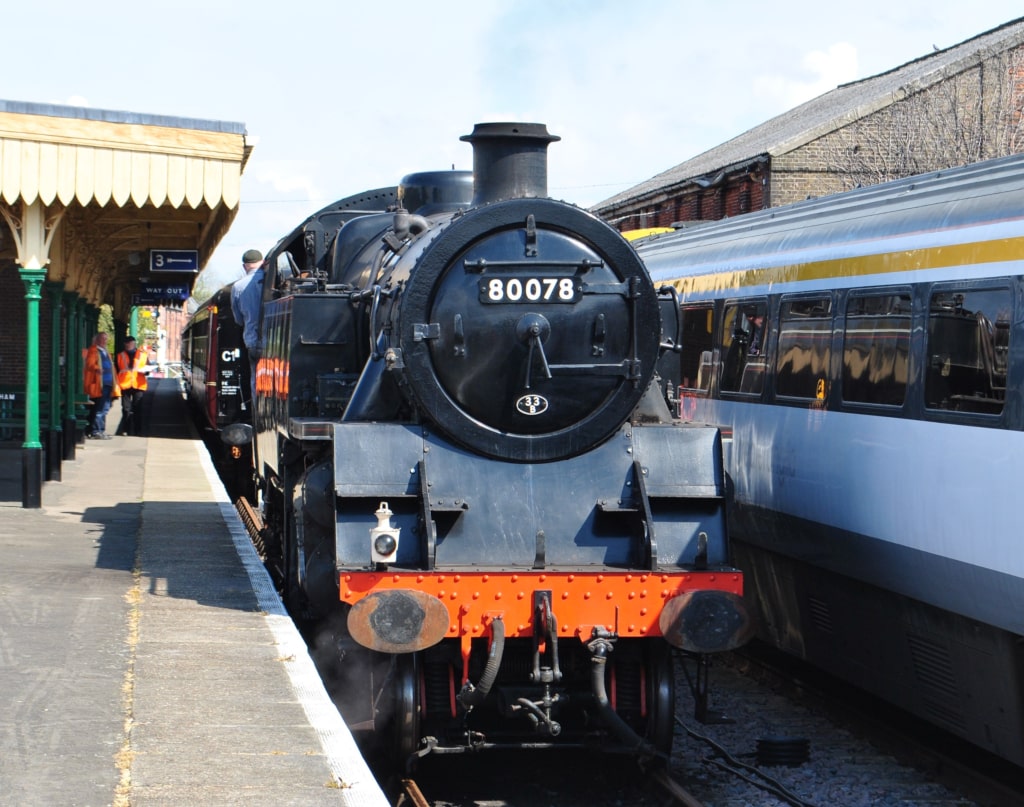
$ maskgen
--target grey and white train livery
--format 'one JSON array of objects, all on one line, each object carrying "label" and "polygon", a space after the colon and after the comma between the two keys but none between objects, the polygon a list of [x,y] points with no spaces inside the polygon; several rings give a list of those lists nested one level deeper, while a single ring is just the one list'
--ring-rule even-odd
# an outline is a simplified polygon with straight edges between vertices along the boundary
[{"label": "grey and white train livery", "polygon": [[734,495],[730,523],[735,563],[746,572],[761,637],[1015,763],[1024,766],[1024,538],[1020,511],[1024,484],[1024,156],[1012,156],[642,238],[636,245],[655,282],[676,287],[683,312],[682,352],[667,358],[660,370],[674,385],[681,418],[718,424],[726,435],[725,460]]}]

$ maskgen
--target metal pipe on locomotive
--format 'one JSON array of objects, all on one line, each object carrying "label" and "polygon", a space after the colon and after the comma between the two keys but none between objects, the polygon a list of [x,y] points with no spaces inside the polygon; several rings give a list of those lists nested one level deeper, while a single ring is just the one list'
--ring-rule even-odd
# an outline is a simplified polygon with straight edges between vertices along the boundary
[{"label": "metal pipe on locomotive", "polygon": [[474,146],[474,171],[413,174],[398,187],[349,196],[311,217],[269,252],[261,318],[262,353],[256,370],[255,453],[266,553],[290,607],[337,628],[330,643],[349,725],[388,740],[399,757],[490,748],[596,745],[652,755],[669,751],[674,721],[673,646],[699,655],[733,649],[749,634],[740,572],[728,564],[721,438],[717,429],[673,422],[654,372],[661,352],[675,347],[678,304],[674,296],[658,294],[631,245],[598,217],[547,196],[547,146],[556,139],[540,124],[488,123],[462,138]]}]

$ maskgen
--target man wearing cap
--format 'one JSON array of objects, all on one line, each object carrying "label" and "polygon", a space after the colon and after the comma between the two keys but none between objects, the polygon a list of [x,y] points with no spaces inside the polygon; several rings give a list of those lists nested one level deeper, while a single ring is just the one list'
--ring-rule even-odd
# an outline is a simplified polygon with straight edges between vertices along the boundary
[{"label": "man wearing cap", "polygon": [[233,317],[243,329],[243,340],[249,356],[251,401],[255,401],[256,366],[261,353],[261,346],[259,336],[259,316],[262,297],[263,273],[263,256],[258,250],[250,249],[243,254],[242,261],[246,274],[232,286],[231,296]]},{"label": "man wearing cap", "polygon": [[263,257],[260,251],[255,249],[249,249],[242,254],[242,265],[245,275],[233,284],[231,294],[231,300],[234,317],[237,323],[244,327],[244,322],[239,310],[239,299],[243,291],[252,279],[255,273],[262,265]]},{"label": "man wearing cap", "polygon": [[121,399],[122,417],[116,433],[120,435],[140,435],[142,428],[142,407],[145,392],[148,386],[147,376],[149,361],[149,356],[146,349],[136,349],[136,339],[129,334],[124,340],[124,349],[116,355],[117,383],[121,390]]}]

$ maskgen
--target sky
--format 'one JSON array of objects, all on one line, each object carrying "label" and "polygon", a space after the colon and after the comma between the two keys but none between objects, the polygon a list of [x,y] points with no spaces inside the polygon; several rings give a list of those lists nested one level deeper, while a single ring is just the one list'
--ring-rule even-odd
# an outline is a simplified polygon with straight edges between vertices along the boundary
[{"label": "sky", "polygon": [[472,168],[472,147],[458,139],[481,121],[541,122],[562,139],[549,147],[549,195],[588,208],[843,83],[876,75],[1024,16],[1020,0],[868,0],[847,4],[784,0],[460,0],[361,2],[350,0],[305,0],[301,3],[213,0],[95,0],[91,3],[19,0],[0,13],[6,68],[1,99],[243,123],[254,148],[243,175],[239,213],[205,269],[218,285],[241,275],[240,255],[251,246],[265,252],[310,214],[351,193],[394,184],[412,171]]}]

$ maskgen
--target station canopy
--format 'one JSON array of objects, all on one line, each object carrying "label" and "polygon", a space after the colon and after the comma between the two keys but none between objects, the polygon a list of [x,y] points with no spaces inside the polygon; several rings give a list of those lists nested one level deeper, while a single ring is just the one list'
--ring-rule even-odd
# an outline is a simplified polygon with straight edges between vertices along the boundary
[{"label": "station canopy", "polygon": [[[251,150],[243,124],[62,106],[0,101],[0,211],[11,232],[0,223],[0,258],[14,259],[20,266],[46,268],[48,281],[63,281],[65,290],[74,292],[94,305],[113,304],[115,314],[125,319],[141,280],[193,282],[230,226],[238,210],[241,177]],[[153,253],[183,255],[194,262],[181,274],[151,275]]]}]

